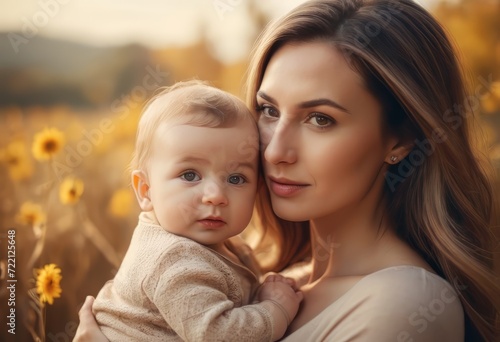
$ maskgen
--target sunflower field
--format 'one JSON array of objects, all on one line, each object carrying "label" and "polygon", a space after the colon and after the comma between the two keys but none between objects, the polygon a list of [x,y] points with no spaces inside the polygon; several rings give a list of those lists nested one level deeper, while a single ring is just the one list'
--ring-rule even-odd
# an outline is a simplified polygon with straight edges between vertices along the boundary
[{"label": "sunflower field", "polygon": [[[228,64],[215,58],[209,42],[203,37],[193,44],[162,49],[151,49],[138,44],[97,48],[65,41],[56,41],[39,35],[31,39],[18,54],[13,55],[8,33],[0,33],[0,73],[2,80],[0,87],[0,205],[0,341],[71,341],[78,325],[78,311],[87,295],[96,295],[104,283],[115,275],[127,248],[140,211],[131,187],[128,165],[131,160],[137,124],[145,102],[160,87],[169,85],[176,81],[199,78],[243,98],[242,85],[248,59]],[[500,193],[500,21],[500,1],[462,1],[436,3],[432,10],[454,38],[467,72],[470,88],[478,90],[470,100],[477,113],[476,137],[478,148],[490,161],[496,194]],[[251,8],[249,13],[257,28],[254,40],[269,18]]]}]

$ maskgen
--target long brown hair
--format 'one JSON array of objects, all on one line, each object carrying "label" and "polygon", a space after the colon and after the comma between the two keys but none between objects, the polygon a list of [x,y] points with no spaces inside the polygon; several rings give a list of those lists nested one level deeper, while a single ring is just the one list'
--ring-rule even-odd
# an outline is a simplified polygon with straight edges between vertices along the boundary
[{"label": "long brown hair", "polygon": [[[389,204],[387,214],[401,236],[443,277],[451,283],[461,299],[466,315],[466,340],[494,340],[498,334],[496,323],[500,309],[500,287],[493,271],[493,234],[491,224],[493,201],[491,185],[471,145],[468,123],[473,111],[467,100],[466,87],[454,49],[443,28],[427,11],[411,0],[321,0],[306,2],[267,27],[258,40],[248,72],[247,87],[247,105],[256,109],[256,94],[270,58],[283,45],[295,42],[325,41],[341,52],[353,69],[363,77],[369,90],[381,101],[388,130],[412,138],[414,149],[399,163],[390,167],[387,173],[385,193]],[[270,247],[277,256],[263,265],[268,269],[279,270],[310,255],[309,222],[288,222],[276,217],[271,209],[268,190],[263,185],[256,204],[257,224],[262,230],[261,250]]]}]

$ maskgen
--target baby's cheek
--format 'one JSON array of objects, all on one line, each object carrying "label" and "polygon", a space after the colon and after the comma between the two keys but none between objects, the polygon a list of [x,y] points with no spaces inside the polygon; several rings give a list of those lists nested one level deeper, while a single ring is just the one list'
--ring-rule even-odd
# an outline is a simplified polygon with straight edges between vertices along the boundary
[{"label": "baby's cheek", "polygon": [[185,196],[179,196],[176,198],[172,198],[172,207],[176,208],[177,216],[183,217],[183,224],[189,224],[192,219],[200,214],[200,206],[202,198],[202,193],[198,191],[188,191]]}]

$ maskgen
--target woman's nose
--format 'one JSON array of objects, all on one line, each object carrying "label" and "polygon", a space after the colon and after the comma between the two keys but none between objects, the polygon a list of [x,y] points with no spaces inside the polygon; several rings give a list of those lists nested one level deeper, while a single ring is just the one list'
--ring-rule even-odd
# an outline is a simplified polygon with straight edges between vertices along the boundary
[{"label": "woman's nose", "polygon": [[213,182],[208,182],[205,186],[203,190],[202,203],[217,206],[222,206],[227,205],[228,201],[225,191],[225,185],[218,181],[211,181]]},{"label": "woman's nose", "polygon": [[261,135],[261,140],[264,150],[264,157],[265,161],[274,164],[286,163],[291,164],[296,162],[297,158],[297,154],[294,147],[296,138],[297,138],[293,127],[290,123],[282,119],[272,126],[260,127]]}]

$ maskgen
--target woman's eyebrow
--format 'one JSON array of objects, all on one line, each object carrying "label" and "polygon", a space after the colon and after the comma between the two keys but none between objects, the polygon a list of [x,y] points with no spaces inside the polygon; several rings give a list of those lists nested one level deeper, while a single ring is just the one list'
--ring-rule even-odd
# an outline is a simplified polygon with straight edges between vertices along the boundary
[{"label": "woman's eyebrow", "polygon": [[257,97],[258,96],[265,100],[274,104],[278,103],[277,102],[276,100],[264,92],[259,90],[257,93]]},{"label": "woman's eyebrow", "polygon": [[298,106],[301,108],[308,108],[312,107],[325,105],[328,106],[338,109],[346,113],[351,114],[348,110],[336,102],[332,100],[325,98],[319,98],[321,99],[316,99],[304,102],[303,102]]},{"label": "woman's eyebrow", "polygon": [[[348,110],[336,102],[332,100],[325,98],[319,98],[321,99],[316,99],[308,101],[303,102],[299,104],[299,108],[310,108],[312,107],[325,105],[328,106],[338,109],[346,113],[351,114]],[[258,91],[256,95],[267,101],[274,104],[277,104],[277,101],[272,97],[262,91]]]}]

